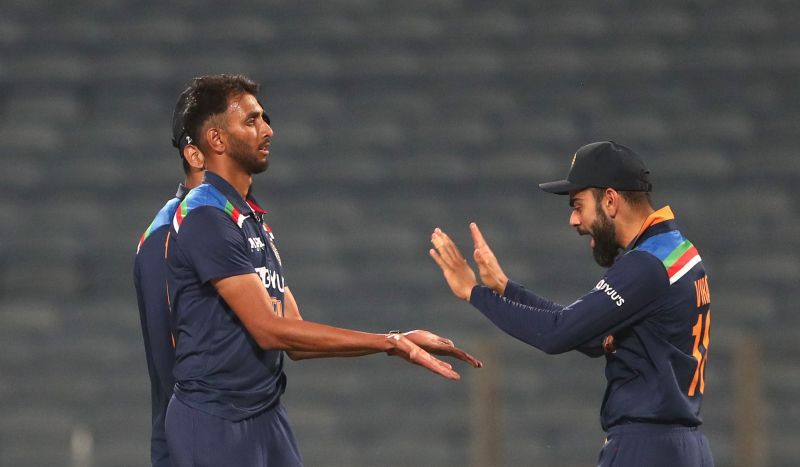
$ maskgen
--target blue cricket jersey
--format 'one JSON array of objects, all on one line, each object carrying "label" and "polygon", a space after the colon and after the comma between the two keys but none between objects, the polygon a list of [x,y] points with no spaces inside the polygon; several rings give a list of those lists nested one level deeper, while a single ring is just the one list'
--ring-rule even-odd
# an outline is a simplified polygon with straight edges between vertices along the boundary
[{"label": "blue cricket jersey", "polygon": [[263,212],[251,197],[245,200],[226,180],[207,170],[203,183],[191,191],[181,203],[173,218],[167,253],[169,297],[176,324],[175,383],[174,396],[190,407],[228,420],[237,421],[254,416],[277,404],[286,384],[282,351],[261,349],[210,281],[241,274],[258,273],[273,301],[273,312],[283,317],[284,282],[282,265],[270,229],[263,221]]},{"label": "blue cricket jersey", "polygon": [[668,206],[653,213],[646,221],[636,237],[592,290],[569,306],[560,306],[510,281],[502,297],[484,286],[475,286],[469,301],[504,332],[548,353],[558,353],[584,348],[587,344],[599,342],[606,335],[614,335],[616,351],[605,356],[607,385],[601,411],[601,420],[604,431],[621,424],[637,422],[697,426],[703,423],[700,415],[710,330],[710,295],[706,273],[697,250],[678,230],[671,210]]},{"label": "blue cricket jersey", "polygon": [[157,214],[140,239],[134,264],[134,278],[148,370],[151,384],[151,402],[152,420],[151,443],[151,465],[158,467],[169,467],[170,461],[166,441],[164,421],[169,400],[173,392],[174,379],[172,373],[174,361],[174,349],[171,330],[171,320],[166,288],[167,272],[165,257],[165,241],[176,209],[188,191],[181,183],[174,198],[168,201]]}]

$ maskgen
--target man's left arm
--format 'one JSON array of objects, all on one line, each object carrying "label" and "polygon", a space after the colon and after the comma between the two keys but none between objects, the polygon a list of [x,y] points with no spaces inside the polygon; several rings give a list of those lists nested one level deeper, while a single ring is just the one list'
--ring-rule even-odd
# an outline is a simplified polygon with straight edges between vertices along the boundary
[{"label": "man's left arm", "polygon": [[645,252],[634,251],[625,255],[613,266],[595,288],[573,303],[560,309],[545,308],[523,305],[500,296],[486,287],[474,286],[468,300],[496,325],[507,333],[547,353],[555,354],[577,349],[589,343],[598,342],[640,319],[650,303],[669,286],[664,269],[656,258]]}]

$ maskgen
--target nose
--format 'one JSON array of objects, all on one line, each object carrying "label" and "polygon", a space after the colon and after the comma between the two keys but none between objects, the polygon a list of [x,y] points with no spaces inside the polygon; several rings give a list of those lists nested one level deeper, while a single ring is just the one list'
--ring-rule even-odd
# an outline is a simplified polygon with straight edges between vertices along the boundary
[{"label": "nose", "polygon": [[262,130],[265,135],[269,137],[273,137],[274,132],[270,124],[265,121],[261,120],[264,128]]},{"label": "nose", "polygon": [[574,227],[578,227],[580,224],[580,219],[578,214],[577,211],[573,210],[570,215],[569,221],[570,225]]}]

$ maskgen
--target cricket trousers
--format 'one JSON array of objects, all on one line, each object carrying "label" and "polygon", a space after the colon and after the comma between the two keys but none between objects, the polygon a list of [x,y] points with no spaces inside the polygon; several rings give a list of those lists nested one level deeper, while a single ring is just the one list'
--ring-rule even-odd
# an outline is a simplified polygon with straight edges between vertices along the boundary
[{"label": "cricket trousers", "polygon": [[173,467],[220,467],[224,466],[247,467],[302,467],[302,461],[294,435],[289,425],[284,407],[280,403],[260,414],[240,421],[232,421],[211,415],[188,406],[173,396],[167,409],[166,424],[167,442]]},{"label": "cricket trousers", "polygon": [[664,425],[639,423],[614,426],[608,431],[607,439],[599,455],[598,467],[713,467],[714,463],[707,438],[695,427],[688,427],[680,425]]}]

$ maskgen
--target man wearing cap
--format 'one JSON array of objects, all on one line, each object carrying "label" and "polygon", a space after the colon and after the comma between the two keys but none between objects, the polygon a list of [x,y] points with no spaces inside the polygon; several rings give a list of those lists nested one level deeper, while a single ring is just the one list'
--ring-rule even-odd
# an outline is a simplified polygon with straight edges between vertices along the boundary
[{"label": "man wearing cap", "polygon": [[179,204],[190,190],[201,183],[203,176],[204,160],[202,154],[183,130],[183,117],[188,89],[180,95],[173,114],[173,144],[179,151],[186,179],[179,186],[176,195],[163,206],[140,238],[134,263],[134,278],[148,370],[151,384],[151,465],[155,467],[171,467],[165,432],[165,420],[167,407],[173,392],[174,341],[171,330],[171,323],[166,284],[165,244],[171,221]]},{"label": "man wearing cap", "polygon": [[609,140],[582,146],[574,155],[567,179],[539,185],[546,192],[568,196],[572,211],[569,222],[580,235],[588,235],[595,260],[608,271],[592,290],[568,306],[557,304],[508,279],[475,223],[470,226],[482,286],[477,284],[476,275],[449,237],[438,228],[433,232],[431,253],[455,296],[468,301],[506,333],[551,355],[601,345],[605,347],[607,385],[601,409],[601,423],[608,436],[598,460],[601,467],[713,466],[713,460],[707,440],[697,427],[703,422],[700,415],[710,331],[710,295],[707,276],[697,249],[680,233],[669,205],[657,210],[651,206],[649,173],[639,156],[629,148]]}]

